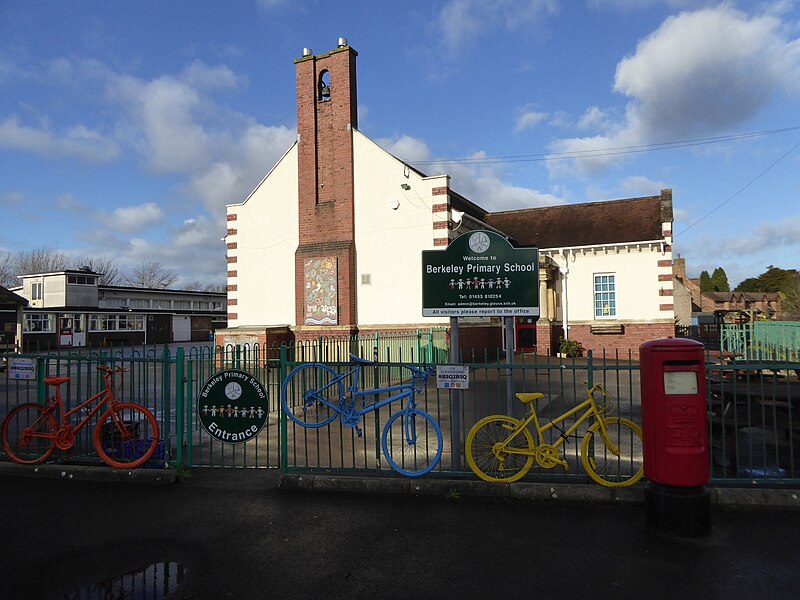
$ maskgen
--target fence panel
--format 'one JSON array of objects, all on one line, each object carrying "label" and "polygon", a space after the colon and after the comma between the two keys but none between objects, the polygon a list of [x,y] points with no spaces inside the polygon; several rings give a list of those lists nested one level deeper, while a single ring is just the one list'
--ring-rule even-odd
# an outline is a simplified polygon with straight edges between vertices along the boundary
[{"label": "fence panel", "polygon": [[[232,468],[279,468],[298,470],[394,475],[381,455],[380,434],[387,419],[400,407],[391,405],[367,416],[362,424],[363,436],[337,422],[313,431],[296,426],[280,413],[280,386],[290,369],[311,357],[348,356],[328,363],[339,371],[352,366],[348,355],[354,349],[364,358],[374,358],[374,338],[279,347],[195,347],[186,349],[136,348],[17,356],[34,359],[38,367],[36,380],[10,380],[8,372],[0,374],[0,418],[21,402],[43,402],[48,392],[43,382],[45,376],[70,376],[70,381],[61,386],[67,411],[102,388],[102,379],[96,368],[99,363],[125,366],[124,398],[142,403],[157,416],[166,452],[165,461],[148,466],[178,465]],[[474,423],[487,414],[510,414],[520,417],[524,409],[513,394],[536,391],[546,394],[537,407],[542,418],[558,415],[582,401],[589,386],[600,381],[616,401],[616,414],[642,423],[638,365],[628,357],[590,355],[584,358],[564,359],[518,354],[511,365],[498,357],[471,364],[468,390],[437,389],[434,377],[417,397],[418,405],[438,421],[444,437],[444,454],[432,477],[473,477],[464,460],[464,439]],[[707,362],[710,454],[712,482],[745,485],[775,484],[800,486],[800,362],[723,360],[716,358]],[[206,380],[223,368],[243,369],[257,377],[268,391],[268,422],[256,438],[242,444],[224,443],[210,437],[198,421],[198,398]],[[420,345],[403,346],[392,339],[379,349],[379,364],[362,369],[362,389],[370,389],[408,379],[405,356],[418,357]],[[530,480],[588,481],[580,466],[578,439],[570,439],[564,447],[569,470],[533,468]],[[92,422],[77,435],[76,445],[70,453],[55,452],[53,459],[66,462],[97,463],[92,441]],[[548,435],[560,435],[554,428]]]}]

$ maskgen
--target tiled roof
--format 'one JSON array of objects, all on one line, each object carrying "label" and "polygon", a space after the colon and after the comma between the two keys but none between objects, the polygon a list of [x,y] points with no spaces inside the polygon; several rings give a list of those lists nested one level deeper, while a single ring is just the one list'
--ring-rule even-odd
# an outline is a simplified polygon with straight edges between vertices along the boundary
[{"label": "tiled roof", "polygon": [[535,246],[539,248],[562,248],[657,240],[663,239],[662,222],[672,221],[671,190],[663,190],[661,195],[581,204],[574,204],[492,213],[485,215],[486,223],[510,236],[521,246]]}]

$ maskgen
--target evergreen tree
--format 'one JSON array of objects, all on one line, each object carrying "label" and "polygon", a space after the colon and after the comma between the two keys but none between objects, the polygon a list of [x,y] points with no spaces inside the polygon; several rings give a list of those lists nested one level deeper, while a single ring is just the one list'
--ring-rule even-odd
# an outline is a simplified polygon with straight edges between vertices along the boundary
[{"label": "evergreen tree", "polygon": [[714,291],[712,287],[710,274],[705,270],[703,270],[700,275],[700,288],[702,292],[707,292]]},{"label": "evergreen tree", "polygon": [[711,276],[711,282],[712,290],[718,292],[726,292],[730,291],[730,286],[728,280],[727,275],[722,267],[716,268]]}]

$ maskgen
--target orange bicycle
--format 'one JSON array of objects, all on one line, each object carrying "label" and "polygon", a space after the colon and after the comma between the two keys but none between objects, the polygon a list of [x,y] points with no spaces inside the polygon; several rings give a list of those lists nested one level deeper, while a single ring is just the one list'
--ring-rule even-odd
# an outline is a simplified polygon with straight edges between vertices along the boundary
[{"label": "orange bicycle", "polygon": [[[23,464],[38,464],[47,459],[56,448],[63,451],[71,449],[75,442],[75,436],[107,404],[109,409],[100,416],[94,428],[93,437],[94,446],[98,456],[109,466],[121,469],[136,468],[150,459],[156,451],[159,439],[159,428],[155,417],[149,410],[138,404],[120,402],[115,391],[115,376],[127,370],[121,367],[97,366],[102,373],[106,388],[65,413],[60,390],[62,384],[70,381],[71,377],[44,377],[44,383],[55,388],[55,392],[45,404],[31,403],[22,404],[9,412],[2,424],[2,446],[7,456],[15,462]],[[72,424],[71,417],[82,411],[87,415],[76,424]],[[93,408],[89,408],[93,403],[97,403]]]}]

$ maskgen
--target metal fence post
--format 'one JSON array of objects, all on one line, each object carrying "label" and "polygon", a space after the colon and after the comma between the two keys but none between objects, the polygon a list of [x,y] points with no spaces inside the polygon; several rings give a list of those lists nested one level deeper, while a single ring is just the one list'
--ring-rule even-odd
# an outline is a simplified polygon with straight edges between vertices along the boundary
[{"label": "metal fence post", "polygon": [[186,361],[185,363],[184,349],[179,346],[176,353],[175,386],[176,435],[176,461],[177,465],[183,465],[183,452],[185,441],[185,426],[184,413],[186,382],[185,373]]},{"label": "metal fence post", "polygon": [[46,373],[45,360],[46,359],[40,356],[36,358],[36,381],[37,403],[44,404],[46,400],[46,387],[44,381]]},{"label": "metal fence post", "polygon": [[590,388],[594,385],[594,380],[593,369],[594,367],[593,362],[593,351],[589,348],[587,356],[587,387]]},{"label": "metal fence post", "polygon": [[[280,449],[279,456],[279,466],[281,473],[286,473],[288,469],[288,463],[287,418],[282,408],[282,404],[279,399],[279,445]],[[279,378],[278,385],[279,395],[287,373],[287,346],[283,342],[280,347],[280,355]]]}]

